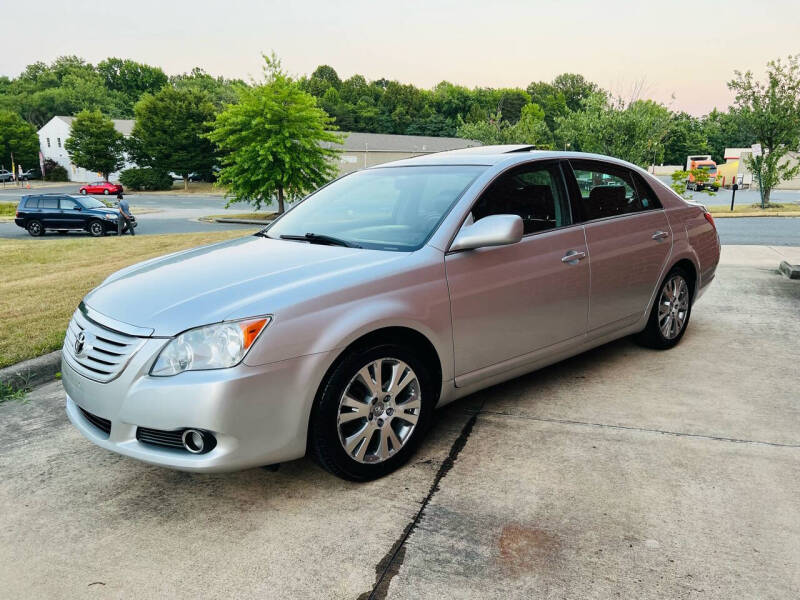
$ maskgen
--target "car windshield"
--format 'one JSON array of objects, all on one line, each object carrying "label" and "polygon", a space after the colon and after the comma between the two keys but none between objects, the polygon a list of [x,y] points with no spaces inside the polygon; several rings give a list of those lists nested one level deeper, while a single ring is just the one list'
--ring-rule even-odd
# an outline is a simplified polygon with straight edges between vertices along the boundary
[{"label": "car windshield", "polygon": [[100,201],[94,198],[82,198],[81,201],[85,208],[91,209],[96,208],[106,208],[107,205]]},{"label": "car windshield", "polygon": [[337,180],[313,194],[293,208],[266,230],[266,236],[275,239],[286,237],[306,238],[312,241],[315,236],[319,243],[330,243],[332,237],[344,245],[375,249],[399,251],[414,251],[424,244],[464,191],[486,167],[482,166],[416,166],[376,168],[357,172]]}]

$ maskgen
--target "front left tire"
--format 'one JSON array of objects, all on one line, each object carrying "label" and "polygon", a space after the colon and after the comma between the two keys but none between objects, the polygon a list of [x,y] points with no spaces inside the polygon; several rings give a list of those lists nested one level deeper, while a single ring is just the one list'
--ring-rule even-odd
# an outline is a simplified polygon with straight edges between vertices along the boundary
[{"label": "front left tire", "polygon": [[437,390],[428,367],[410,347],[391,343],[382,343],[354,349],[344,356],[320,386],[312,413],[309,428],[309,448],[311,456],[324,468],[335,475],[353,481],[367,481],[379,478],[397,469],[412,456],[430,425]]},{"label": "front left tire", "polygon": [[88,229],[90,234],[94,237],[100,237],[104,236],[106,232],[103,223],[98,220],[94,220],[89,223]]}]

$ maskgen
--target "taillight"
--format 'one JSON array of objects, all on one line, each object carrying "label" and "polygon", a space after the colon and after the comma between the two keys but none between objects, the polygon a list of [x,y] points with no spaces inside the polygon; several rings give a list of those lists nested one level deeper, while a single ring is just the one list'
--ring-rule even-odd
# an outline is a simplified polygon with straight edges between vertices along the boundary
[{"label": "taillight", "polygon": [[712,215],[707,211],[705,211],[704,214],[705,219],[713,226],[716,231],[716,226]]},{"label": "taillight", "polygon": [[15,214],[15,217],[18,218],[20,217],[20,212],[17,210]]}]

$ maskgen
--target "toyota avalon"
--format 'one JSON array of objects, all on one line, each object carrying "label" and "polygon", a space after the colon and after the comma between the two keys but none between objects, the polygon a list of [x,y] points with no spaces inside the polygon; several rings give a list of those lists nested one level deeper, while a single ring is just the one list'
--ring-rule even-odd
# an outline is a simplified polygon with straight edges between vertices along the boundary
[{"label": "toyota avalon", "polygon": [[156,465],[197,472],[227,471],[283,462],[309,454],[331,473],[353,480],[369,480],[393,471],[410,457],[430,426],[433,410],[466,395],[630,334],[646,347],[666,350],[678,344],[687,329],[692,308],[714,277],[721,249],[712,217],[702,206],[686,202],[654,177],[628,163],[600,155],[533,151],[527,146],[499,146],[441,153],[387,164],[346,175],[321,188],[255,235],[172,254],[135,265],[113,274],[85,297],[75,312],[65,336],[62,371],[68,417],[84,436],[103,448]]}]

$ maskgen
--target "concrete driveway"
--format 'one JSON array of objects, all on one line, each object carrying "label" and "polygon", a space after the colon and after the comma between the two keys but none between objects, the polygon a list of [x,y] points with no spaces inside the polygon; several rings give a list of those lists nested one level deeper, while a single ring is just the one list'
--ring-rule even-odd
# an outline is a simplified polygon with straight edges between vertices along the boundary
[{"label": "concrete driveway", "polygon": [[277,473],[261,469],[226,475],[190,475],[148,466],[103,451],[82,438],[65,420],[60,384],[48,384],[29,395],[29,402],[0,404],[0,598],[137,598],[141,597],[358,598],[795,598],[800,596],[800,402],[798,358],[800,283],[777,275],[778,254],[768,247],[725,247],[717,280],[696,308],[681,346],[669,352],[646,351],[624,339],[539,372],[474,395],[441,411],[427,443],[406,468],[377,482],[359,485],[334,479],[306,459],[283,465]]}]

